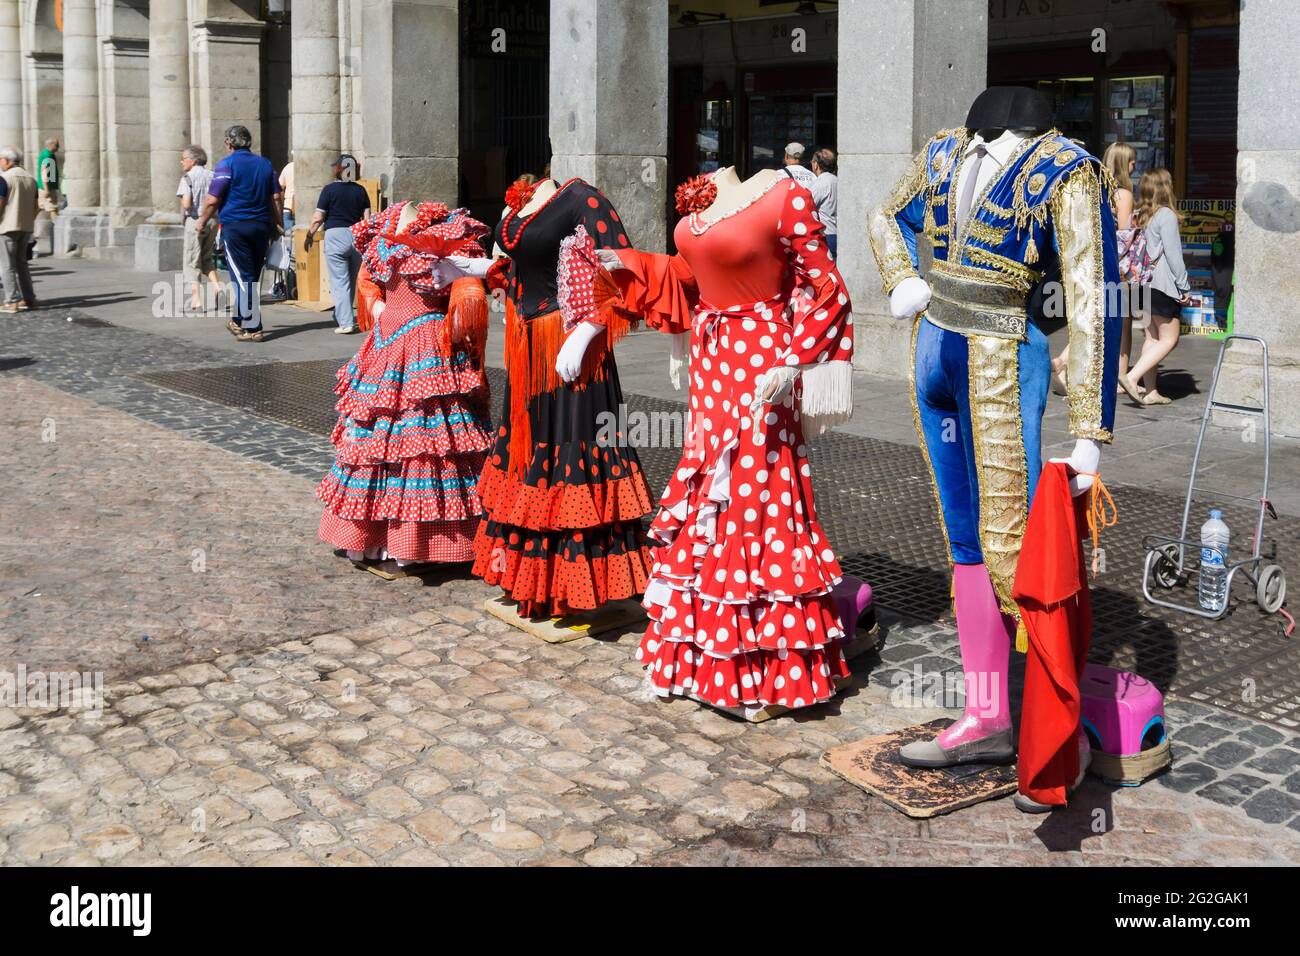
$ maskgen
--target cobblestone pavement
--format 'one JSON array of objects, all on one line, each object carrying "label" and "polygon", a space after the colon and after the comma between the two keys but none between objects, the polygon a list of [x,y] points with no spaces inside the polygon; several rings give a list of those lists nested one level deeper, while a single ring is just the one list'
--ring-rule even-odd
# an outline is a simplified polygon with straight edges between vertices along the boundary
[{"label": "cobblestone pavement", "polygon": [[[435,601],[417,587],[395,590],[337,557],[314,537],[319,514],[311,483],[284,471],[151,425],[13,374],[0,378],[0,403],[10,411],[4,533],[0,538],[0,668],[23,662],[32,667],[105,671],[110,677],[162,670],[232,651],[421,610]],[[244,419],[243,431],[262,430],[261,421]]]},{"label": "cobblestone pavement", "polygon": [[[951,669],[955,638],[949,625],[889,621],[883,651],[855,661],[855,686],[821,709],[757,725],[744,724],[688,702],[647,700],[632,654],[637,634],[548,646],[482,613],[489,588],[462,578],[384,583],[334,558],[313,538],[317,512],[307,479],[93,402],[92,388],[73,395],[11,373],[0,379],[0,395],[13,420],[5,533],[0,543],[0,665],[108,671],[107,706],[99,717],[76,711],[0,709],[0,863],[663,864],[845,863],[1154,864],[1300,863],[1300,750],[1295,736],[1199,705],[1170,701],[1177,765],[1141,789],[1115,790],[1089,781],[1066,812],[1030,819],[1002,799],[926,823],[912,822],[820,769],[816,759],[829,746],[941,716],[933,707],[898,707],[894,692],[912,668]],[[203,572],[191,570],[195,547],[203,549]]]},{"label": "cobblestone pavement", "polygon": [[[747,725],[684,701],[645,700],[631,652],[637,636],[547,646],[476,610],[482,587],[452,584],[437,609],[197,664],[112,685],[103,715],[0,711],[0,863],[394,864],[735,864],[818,863],[1159,864],[1300,863],[1300,834],[1164,785],[1117,791],[1089,782],[1068,811],[1040,819],[1021,816],[1003,799],[928,822],[911,821],[820,770],[816,757],[828,746],[934,714],[887,707],[888,689],[859,669],[856,686],[817,714]],[[900,626],[890,636],[904,644],[913,636]]]}]

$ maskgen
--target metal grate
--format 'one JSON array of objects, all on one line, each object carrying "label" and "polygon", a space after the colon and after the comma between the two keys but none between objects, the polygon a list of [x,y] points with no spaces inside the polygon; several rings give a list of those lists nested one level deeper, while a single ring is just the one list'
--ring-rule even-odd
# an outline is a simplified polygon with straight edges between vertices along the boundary
[{"label": "metal grate", "polygon": [[[1093,581],[1094,634],[1091,658],[1143,674],[1168,692],[1290,728],[1300,728],[1300,643],[1285,639],[1277,618],[1259,613],[1244,580],[1234,587],[1235,607],[1225,620],[1214,622],[1151,606],[1141,597],[1142,535],[1151,532],[1176,533],[1182,500],[1136,487],[1120,486],[1112,489],[1121,521],[1102,536],[1107,566]],[[950,614],[948,559],[928,475],[917,448],[834,432],[812,444],[811,459],[818,512],[845,570],[871,582],[881,605],[911,618],[930,622]],[[333,387],[338,360],[143,373],[142,379],[320,435],[329,435],[335,423]],[[1263,552],[1285,567],[1300,554],[1300,534],[1285,522],[1267,522]],[[664,486],[680,452],[670,447],[638,450],[652,493]],[[629,412],[681,412],[685,406],[675,401],[628,394]],[[1248,509],[1228,504],[1224,511],[1243,548],[1255,517]],[[499,419],[505,372],[489,368],[494,416]]]}]

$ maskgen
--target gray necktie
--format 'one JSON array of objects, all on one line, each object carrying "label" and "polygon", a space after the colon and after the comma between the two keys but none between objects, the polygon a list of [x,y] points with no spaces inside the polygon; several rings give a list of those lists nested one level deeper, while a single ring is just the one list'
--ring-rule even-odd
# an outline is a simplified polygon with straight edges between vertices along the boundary
[{"label": "gray necktie", "polygon": [[970,207],[974,197],[978,175],[982,162],[986,156],[988,151],[983,143],[976,145],[974,161],[964,169],[962,174],[961,191],[957,213],[957,229],[962,228],[970,212]]}]

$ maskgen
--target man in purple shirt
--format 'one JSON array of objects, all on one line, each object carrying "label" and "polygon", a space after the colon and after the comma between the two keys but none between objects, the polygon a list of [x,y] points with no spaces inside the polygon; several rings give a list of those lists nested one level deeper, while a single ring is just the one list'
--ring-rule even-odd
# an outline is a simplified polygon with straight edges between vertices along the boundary
[{"label": "man in purple shirt", "polygon": [[230,272],[236,286],[235,316],[226,325],[239,341],[260,342],[264,340],[260,309],[260,281],[270,244],[280,231],[282,196],[278,178],[270,161],[251,152],[252,136],[247,127],[236,125],[225,130],[225,144],[229,153],[215,167],[202,214],[194,221],[194,228],[201,233],[213,217],[219,213],[222,245]]}]

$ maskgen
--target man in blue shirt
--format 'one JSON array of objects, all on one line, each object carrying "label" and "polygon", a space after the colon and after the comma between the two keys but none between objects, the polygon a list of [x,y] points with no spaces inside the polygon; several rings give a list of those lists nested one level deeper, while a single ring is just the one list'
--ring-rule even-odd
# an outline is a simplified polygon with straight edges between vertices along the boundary
[{"label": "man in blue shirt", "polygon": [[270,161],[251,152],[252,136],[247,127],[236,125],[225,130],[225,144],[229,153],[215,167],[202,214],[195,220],[194,227],[200,234],[219,211],[222,245],[230,272],[236,286],[235,317],[226,324],[239,341],[260,342],[264,340],[260,309],[260,281],[270,244],[282,229],[282,194],[278,178]]}]

